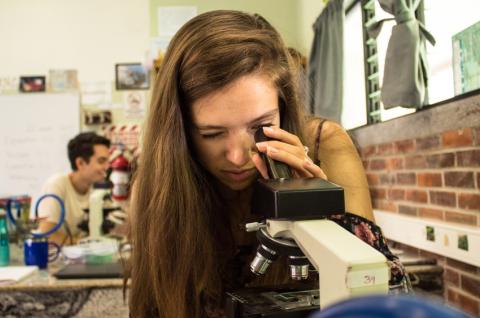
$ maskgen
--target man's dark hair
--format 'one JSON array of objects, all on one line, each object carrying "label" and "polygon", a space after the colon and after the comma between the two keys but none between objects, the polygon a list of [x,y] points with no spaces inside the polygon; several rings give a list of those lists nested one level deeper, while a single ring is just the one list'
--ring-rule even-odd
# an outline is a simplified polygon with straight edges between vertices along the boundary
[{"label": "man's dark hair", "polygon": [[84,159],[88,163],[90,159],[94,153],[94,145],[105,145],[106,147],[110,147],[110,142],[107,138],[98,135],[92,132],[88,132],[84,133],[80,133],[68,142],[68,155],[72,170],[76,171],[78,168],[75,162],[76,158],[80,157]]}]

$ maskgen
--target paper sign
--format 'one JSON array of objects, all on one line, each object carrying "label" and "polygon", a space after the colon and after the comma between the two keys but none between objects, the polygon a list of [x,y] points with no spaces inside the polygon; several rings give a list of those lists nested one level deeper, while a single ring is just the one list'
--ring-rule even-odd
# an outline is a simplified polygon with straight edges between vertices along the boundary
[{"label": "paper sign", "polygon": [[81,84],[81,105],[94,105],[111,104],[112,100],[112,87],[111,83],[107,82],[85,82]]},{"label": "paper sign", "polygon": [[18,92],[19,84],[19,77],[0,77],[0,93],[14,93]]},{"label": "paper sign", "polygon": [[122,104],[120,103],[101,103],[96,105],[99,110],[105,110],[120,109],[124,108]]},{"label": "paper sign", "polygon": [[129,91],[131,92],[124,93],[125,115],[126,118],[134,119],[135,118],[143,118],[145,115],[145,110],[146,96],[145,92],[139,91]]}]

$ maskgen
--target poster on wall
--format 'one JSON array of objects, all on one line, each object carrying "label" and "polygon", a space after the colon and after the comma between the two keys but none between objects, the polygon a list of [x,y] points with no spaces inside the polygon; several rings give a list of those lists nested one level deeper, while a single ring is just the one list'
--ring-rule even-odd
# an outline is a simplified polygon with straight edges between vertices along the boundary
[{"label": "poster on wall", "polygon": [[125,117],[128,119],[142,119],[145,115],[146,93],[141,91],[132,91],[124,93]]},{"label": "poster on wall", "polygon": [[456,95],[468,92],[480,88],[480,52],[478,48],[480,45],[480,21],[478,22],[452,37],[453,57],[454,89]]},{"label": "poster on wall", "polygon": [[157,13],[157,28],[158,36],[163,37],[172,37],[180,28],[186,22],[197,15],[197,6],[159,6]]}]

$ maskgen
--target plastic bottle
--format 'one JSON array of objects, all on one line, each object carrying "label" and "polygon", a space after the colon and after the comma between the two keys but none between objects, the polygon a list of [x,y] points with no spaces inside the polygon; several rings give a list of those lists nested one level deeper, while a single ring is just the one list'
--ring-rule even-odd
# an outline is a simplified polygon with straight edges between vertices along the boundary
[{"label": "plastic bottle", "polygon": [[10,257],[9,240],[8,230],[6,220],[6,213],[4,209],[0,206],[0,266],[8,266],[10,261]]}]

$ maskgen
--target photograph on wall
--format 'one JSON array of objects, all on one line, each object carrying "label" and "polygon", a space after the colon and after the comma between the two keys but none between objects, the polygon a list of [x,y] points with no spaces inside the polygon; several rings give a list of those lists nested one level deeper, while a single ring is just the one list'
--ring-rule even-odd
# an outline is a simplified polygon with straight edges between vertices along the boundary
[{"label": "photograph on wall", "polygon": [[45,90],[45,86],[46,80],[45,76],[22,76],[20,77],[19,86],[19,90],[22,92],[28,93],[33,92],[44,92]]},{"label": "photograph on wall", "polygon": [[149,73],[146,67],[140,63],[125,63],[123,64],[116,64],[115,68],[116,80],[116,90],[128,90],[149,89]]},{"label": "photograph on wall", "polygon": [[86,110],[83,112],[84,116],[84,125],[88,126],[89,125],[100,125],[111,124],[112,122],[112,112],[110,111],[88,111]]}]

